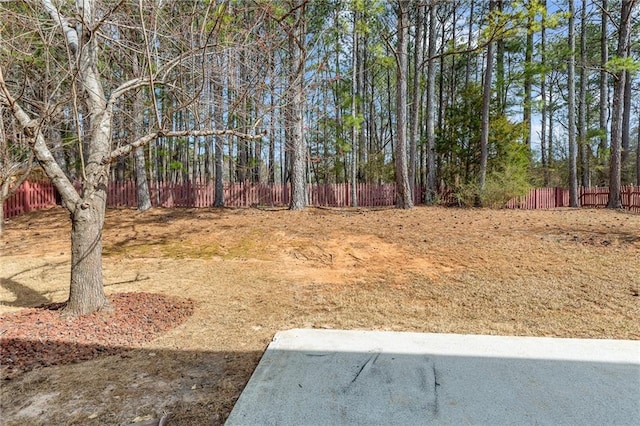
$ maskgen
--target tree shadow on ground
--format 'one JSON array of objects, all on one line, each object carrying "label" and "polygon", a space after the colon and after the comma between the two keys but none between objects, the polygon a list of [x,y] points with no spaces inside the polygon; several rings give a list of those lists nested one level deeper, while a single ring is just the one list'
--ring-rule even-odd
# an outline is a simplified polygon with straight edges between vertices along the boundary
[{"label": "tree shadow on ground", "polygon": [[0,286],[15,295],[15,300],[11,301],[0,301],[1,305],[16,307],[30,307],[39,306],[50,302],[49,299],[36,291],[10,278],[0,278]]},{"label": "tree shadow on ground", "polygon": [[4,301],[0,300],[0,305],[15,307],[34,307],[43,305],[51,302],[51,300],[42,294],[31,288],[15,280],[15,278],[21,275],[38,270],[42,270],[42,273],[53,270],[58,267],[69,263],[65,260],[64,262],[54,263],[48,263],[21,271],[7,277],[0,277],[0,286],[15,295],[15,300],[11,301]]},{"label": "tree shadow on ground", "polygon": [[24,368],[29,370],[7,374],[4,361],[0,376],[4,383],[0,392],[0,407],[6,425],[31,424],[136,425],[157,426],[161,421],[179,425],[223,424],[261,357],[261,352],[221,352],[151,349],[111,346],[77,345],[72,342],[2,339],[2,352],[6,353],[13,347],[29,348],[28,352],[35,355]]}]

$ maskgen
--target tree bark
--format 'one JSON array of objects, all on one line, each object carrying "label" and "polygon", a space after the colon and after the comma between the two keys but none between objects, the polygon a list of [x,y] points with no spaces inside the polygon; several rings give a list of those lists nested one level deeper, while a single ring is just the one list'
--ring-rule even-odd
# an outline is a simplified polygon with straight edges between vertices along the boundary
[{"label": "tree bark", "polygon": [[289,209],[294,210],[303,210],[306,206],[306,147],[304,135],[304,116],[303,112],[305,107],[304,86],[306,55],[305,40],[306,32],[304,11],[307,0],[295,0],[291,10],[295,9],[295,22],[293,28],[289,32],[289,44],[292,55],[291,60],[291,74],[290,79],[291,100],[288,106],[292,145],[291,160],[291,197]]},{"label": "tree bark", "polygon": [[568,37],[569,51],[567,85],[568,94],[567,98],[568,122],[569,173],[569,181],[570,207],[579,207],[578,190],[577,165],[577,150],[576,135],[575,112],[575,88],[574,84],[575,78],[575,37],[574,33],[575,17],[575,7],[574,0],[569,0],[569,33]]},{"label": "tree bark", "polygon": [[431,0],[429,7],[429,22],[428,51],[429,59],[427,65],[427,84],[426,91],[427,95],[426,118],[427,142],[427,166],[426,187],[425,203],[430,204],[435,201],[437,193],[436,156],[435,131],[435,88],[436,60],[434,59],[436,52],[437,33],[436,22],[436,13],[438,5],[437,0]]},{"label": "tree bark", "polygon": [[[505,76],[505,41],[503,37],[499,37],[495,43],[496,47],[495,48],[495,68],[496,92],[495,96],[497,107],[497,113],[500,115],[504,115],[506,111],[507,93],[507,86]],[[498,13],[502,13],[504,6],[504,0],[494,0],[494,7],[489,6],[490,11],[497,9]]]},{"label": "tree bark", "polygon": [[[134,151],[135,172],[137,199],[137,207],[139,211],[144,211],[149,210],[152,206],[145,163],[144,149],[138,146]],[[134,136],[141,137],[144,133],[144,101],[142,89],[139,89],[135,95],[133,102],[134,128]],[[132,68],[134,75],[140,75],[140,69],[137,55],[133,55]]]},{"label": "tree bark", "polygon": [[137,201],[137,209],[141,211],[151,210],[152,206],[145,163],[144,147],[139,147],[134,150],[135,170]]},{"label": "tree bark", "polygon": [[[622,160],[621,155],[624,113],[624,95],[627,73],[624,69],[616,72],[614,85],[611,128],[611,152],[610,167],[609,198],[607,207],[613,209],[617,209],[622,207],[621,194],[621,172]],[[617,55],[620,59],[625,59],[629,50],[630,36],[631,11],[638,0],[622,0],[620,19]]]},{"label": "tree bark", "polygon": [[[548,122],[547,153],[547,160],[548,168],[551,168],[554,162],[554,137],[553,130],[555,107],[553,104],[553,90],[547,90],[548,94],[548,109]],[[548,86],[553,86],[552,80]],[[549,173],[550,176],[550,169]]]},{"label": "tree bark", "polygon": [[104,190],[95,191],[94,197],[81,203],[71,214],[72,225],[71,236],[71,281],[69,298],[64,309],[66,314],[72,316],[83,315],[98,311],[111,309],[110,304],[103,291],[102,260],[102,230],[104,225],[106,194]]},{"label": "tree bark", "polygon": [[[548,187],[550,183],[550,172],[547,148],[546,125],[547,127],[547,111],[548,107],[547,102],[547,78],[546,71],[542,71],[540,78],[540,95],[542,100],[541,115],[541,128],[540,132],[541,158],[543,170],[543,183],[545,187]],[[541,62],[544,67],[546,64],[546,15],[543,14],[541,26],[541,43],[540,48]],[[543,0],[542,5],[543,9],[546,10],[547,6],[546,0]]]},{"label": "tree bark", "polygon": [[[632,80],[630,72],[626,69],[625,74],[625,84],[623,96],[623,112],[622,125],[621,148],[621,181],[624,185],[631,183],[631,166],[630,162],[631,144],[631,137],[630,133],[631,127],[631,110],[632,88]],[[631,53],[630,48],[632,43],[628,43],[627,57],[629,57]]]},{"label": "tree bark", "polygon": [[582,0],[581,11],[580,48],[580,78],[578,102],[578,135],[579,139],[578,144],[580,152],[581,176],[581,185],[584,187],[590,187],[590,151],[587,139],[587,102],[586,97],[588,76],[587,63],[586,31],[587,25],[586,9],[587,5],[586,0]]},{"label": "tree bark", "polygon": [[[527,10],[528,14],[527,27],[527,32],[525,52],[524,96],[523,119],[526,130],[525,131],[525,143],[529,152],[529,157],[531,160],[532,145],[531,147],[532,119],[532,87],[533,83],[532,72],[530,68],[533,63],[534,35],[533,24],[534,12],[530,10]],[[531,7],[531,3],[527,3],[527,7]]]},{"label": "tree bark", "polygon": [[[477,195],[477,204],[482,206],[482,195],[485,189],[488,160],[489,126],[490,124],[490,110],[491,94],[493,70],[494,42],[490,41],[487,46],[486,53],[486,62],[483,80],[482,110],[481,115],[481,127],[480,144],[481,152],[479,176],[479,192]],[[491,0],[489,4],[489,13],[491,14],[495,9],[497,1]]]},{"label": "tree bark", "polygon": [[417,146],[420,133],[420,100],[421,96],[420,83],[422,72],[422,65],[423,61],[422,54],[423,50],[421,46],[424,21],[424,10],[425,6],[421,0],[415,5],[416,15],[414,45],[413,78],[412,83],[411,117],[410,121],[411,125],[411,129],[409,143],[409,161],[408,165],[409,181],[412,195],[415,194],[414,190],[416,182]]},{"label": "tree bark", "polygon": [[[221,134],[214,137],[215,165],[215,182],[214,207],[224,207],[225,202],[224,195],[223,170],[224,166],[224,138]],[[218,83],[217,78],[221,77],[219,74],[212,77],[214,89],[213,90],[220,102],[216,106],[215,104],[212,118],[214,127],[222,125],[223,121],[223,104],[224,96],[223,83]],[[231,176],[231,169],[228,174]]]},{"label": "tree bark", "polygon": [[396,207],[404,209],[409,209],[413,207],[413,202],[409,180],[407,161],[407,125],[406,120],[407,98],[407,80],[408,62],[407,58],[408,54],[407,49],[408,27],[408,10],[409,3],[403,0],[398,0],[397,7],[398,28],[396,56],[397,60],[396,110],[396,154],[395,158],[396,202]]},{"label": "tree bark", "polygon": [[636,186],[640,186],[640,108],[638,111],[638,123],[637,134],[636,155]]},{"label": "tree bark", "polygon": [[[599,83],[599,122],[600,136],[597,151],[598,162],[601,167],[604,167],[606,160],[606,152],[608,145],[608,136],[607,125],[609,102],[609,87],[608,83],[609,75],[606,68],[608,60],[608,39],[607,35],[608,19],[608,4],[607,0],[602,0],[601,9],[600,60],[600,65],[601,69]],[[598,184],[604,184],[605,180],[602,172],[598,179]]]},{"label": "tree bark", "polygon": [[358,17],[358,13],[355,7],[353,11],[352,52],[352,71],[351,75],[352,79],[351,90],[351,120],[352,118],[351,128],[351,207],[358,207],[357,188],[358,154],[358,137],[357,108],[358,86],[357,81],[358,59],[358,33],[357,29]]}]

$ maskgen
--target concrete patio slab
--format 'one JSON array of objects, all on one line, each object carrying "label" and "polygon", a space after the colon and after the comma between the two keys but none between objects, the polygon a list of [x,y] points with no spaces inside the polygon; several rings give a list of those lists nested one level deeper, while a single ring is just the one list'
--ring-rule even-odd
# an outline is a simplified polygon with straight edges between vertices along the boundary
[{"label": "concrete patio slab", "polygon": [[228,419],[226,425],[519,425],[640,425],[640,341],[602,340],[356,331],[296,329],[278,333],[266,351]]}]

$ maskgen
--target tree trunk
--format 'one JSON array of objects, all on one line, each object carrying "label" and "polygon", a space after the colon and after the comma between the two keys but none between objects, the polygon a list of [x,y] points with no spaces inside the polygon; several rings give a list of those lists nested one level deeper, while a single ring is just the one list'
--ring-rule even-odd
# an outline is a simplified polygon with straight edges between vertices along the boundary
[{"label": "tree trunk", "polygon": [[408,62],[407,58],[408,54],[407,50],[408,28],[408,13],[407,8],[410,4],[403,0],[398,0],[398,21],[397,52],[396,50],[397,62],[396,110],[396,123],[397,127],[396,136],[395,177],[396,183],[396,207],[404,209],[409,209],[413,207],[413,203],[407,165],[407,142],[406,138],[407,132],[406,114],[407,104],[407,80]]},{"label": "tree trunk", "polygon": [[421,96],[420,83],[422,72],[422,64],[423,60],[422,55],[423,50],[421,46],[424,21],[424,3],[421,1],[414,6],[416,9],[416,15],[414,45],[414,55],[412,89],[411,114],[411,128],[409,144],[409,162],[408,166],[409,180],[412,195],[416,193],[414,190],[416,182],[417,146],[420,133],[420,100]]},{"label": "tree trunk", "polygon": [[[149,210],[152,206],[146,170],[144,148],[138,146],[134,151],[135,171],[137,198],[137,206],[138,210],[143,211]],[[141,89],[135,96],[133,110],[135,124],[135,135],[138,137],[142,136],[144,131],[144,113],[143,109],[144,101]],[[134,59],[137,57],[134,54]]]},{"label": "tree trunk", "polygon": [[[625,69],[625,84],[623,98],[623,112],[622,125],[621,148],[621,167],[622,171],[621,176],[621,180],[622,184],[629,184],[631,181],[631,166],[630,161],[631,145],[630,141],[631,137],[630,132],[631,127],[630,123],[631,113],[632,83],[632,79],[629,71]],[[628,43],[627,49],[628,47],[627,56],[629,57],[631,53],[630,51],[631,43]]]},{"label": "tree trunk", "polygon": [[[606,152],[608,145],[608,136],[607,125],[609,101],[609,88],[608,83],[609,75],[606,68],[608,60],[608,40],[607,35],[608,13],[608,7],[607,0],[602,0],[601,11],[601,25],[600,44],[601,54],[600,65],[601,69],[600,73],[599,88],[600,95],[599,104],[599,122],[600,136],[597,150],[598,164],[603,169],[606,162]],[[605,180],[604,173],[600,172],[598,179],[598,184],[604,184]]]},{"label": "tree trunk", "polygon": [[[482,195],[485,189],[488,159],[489,126],[490,124],[490,111],[491,93],[493,70],[494,42],[488,42],[486,53],[486,63],[483,81],[482,109],[481,116],[481,129],[480,144],[481,152],[479,176],[479,192],[477,195],[477,204],[482,206]],[[489,13],[491,14],[497,3],[493,0],[489,4]]]},{"label": "tree trunk", "polygon": [[102,232],[104,220],[106,194],[104,190],[98,190],[92,199],[86,201],[75,209],[71,215],[72,224],[71,237],[71,281],[69,298],[64,309],[66,315],[75,316],[88,314],[97,311],[110,309],[110,304],[103,291],[102,260]]},{"label": "tree trunk", "polygon": [[294,142],[291,161],[291,193],[290,210],[303,210],[306,206],[306,149],[303,130],[303,115],[302,111],[304,103],[302,91],[302,87],[298,87],[293,97],[292,106],[294,114],[293,121],[292,138]]},{"label": "tree trunk", "polygon": [[214,207],[224,207],[225,202],[224,199],[224,194],[223,171],[224,163],[223,159],[224,155],[223,146],[223,136],[215,136],[215,190]]},{"label": "tree trunk", "polygon": [[587,67],[586,34],[587,21],[586,12],[587,3],[586,0],[582,0],[581,11],[580,49],[580,78],[578,102],[578,132],[579,140],[578,145],[580,150],[581,178],[581,184],[584,188],[590,186],[590,172],[589,168],[590,158],[590,152],[587,137],[587,102],[586,98],[588,75]]},{"label": "tree trunk", "polygon": [[358,53],[358,67],[357,92],[361,95],[357,100],[357,107],[359,114],[363,121],[359,124],[358,139],[358,161],[357,176],[358,182],[367,182],[368,176],[366,165],[369,151],[367,151],[367,137],[365,111],[364,107],[367,99],[366,85],[365,84],[369,67],[365,67],[367,50],[367,34],[360,37]]},{"label": "tree trunk", "polygon": [[358,151],[357,95],[358,96],[357,72],[358,68],[358,34],[357,30],[358,18],[358,12],[354,8],[353,13],[353,29],[352,36],[353,40],[352,49],[352,71],[351,75],[352,79],[351,92],[351,117],[352,121],[351,126],[351,144],[352,148],[351,155],[351,207],[358,207],[357,190]]},{"label": "tree trunk", "polygon": [[[526,126],[525,135],[525,143],[529,152],[529,159],[531,159],[532,145],[531,147],[532,122],[532,89],[533,81],[531,67],[533,63],[534,35],[533,23],[535,11],[527,10],[528,14],[527,27],[527,32],[525,52],[524,89],[524,98],[523,117],[524,125]],[[531,3],[527,3],[527,7],[531,8]]]},{"label": "tree trunk", "polygon": [[[547,155],[548,173],[550,178],[550,170],[553,165],[554,161],[554,154],[553,150],[554,146],[554,140],[553,129],[555,108],[553,104],[553,89],[548,90],[548,120]],[[550,82],[550,86],[552,86],[554,82]]]},{"label": "tree trunk", "polygon": [[[495,57],[495,67],[496,93],[497,113],[500,115],[504,115],[506,111],[507,91],[507,86],[505,78],[505,41],[503,37],[499,37],[495,43],[496,47]],[[503,0],[494,0],[494,7],[489,6],[490,10],[490,13],[497,8],[498,13],[502,13],[504,6]]]},{"label": "tree trunk", "polygon": [[[543,183],[545,187],[548,187],[550,183],[550,173],[547,149],[546,127],[547,123],[547,98],[546,71],[542,71],[540,78],[540,95],[542,100],[541,115],[540,146],[541,144],[541,158],[543,170]],[[543,13],[541,28],[541,43],[540,48],[541,62],[542,66],[546,65],[546,15]],[[546,0],[543,0],[542,6],[545,11],[547,6]]]},{"label": "tree trunk", "polygon": [[145,164],[144,147],[137,147],[134,152],[135,166],[135,172],[137,195],[137,209],[141,211],[149,210],[152,206]]},{"label": "tree trunk", "polygon": [[637,135],[636,156],[636,185],[640,187],[640,108],[638,111],[638,120]]},{"label": "tree trunk", "polygon": [[435,0],[431,0],[429,7],[429,22],[428,51],[429,59],[427,65],[427,84],[426,91],[427,95],[426,118],[427,142],[427,150],[426,167],[427,169],[425,203],[430,204],[434,202],[437,194],[436,158],[435,131],[435,86],[436,64],[435,56],[436,52],[437,33],[436,22],[436,12],[438,4]]},{"label": "tree trunk", "polygon": [[[627,75],[628,73],[624,70],[620,70],[616,75],[613,98],[611,129],[611,152],[610,169],[609,198],[607,207],[613,209],[617,209],[622,207],[621,196],[621,155],[624,113],[624,93]],[[625,59],[629,50],[628,46],[630,42],[630,30],[631,12],[637,0],[623,0],[621,9],[617,55],[620,59]]]},{"label": "tree trunk", "polygon": [[574,0],[569,0],[569,36],[568,40],[569,48],[568,71],[567,83],[568,97],[567,95],[568,125],[569,171],[569,180],[570,207],[579,207],[578,192],[577,165],[577,149],[576,136],[575,113],[575,37],[574,33],[575,17],[575,9]]},{"label": "tree trunk", "polygon": [[306,147],[304,135],[304,107],[305,103],[304,92],[304,85],[306,57],[305,40],[306,33],[304,12],[306,3],[301,3],[300,0],[296,0],[294,8],[296,21],[289,35],[289,44],[292,55],[291,60],[291,101],[288,107],[291,130],[292,151],[291,166],[291,191],[290,210],[303,210],[306,206]]},{"label": "tree trunk", "polygon": [[[149,210],[152,206],[145,164],[144,148],[139,147],[134,150],[134,159],[137,199],[137,207],[139,211],[144,211]],[[137,137],[143,136],[145,130],[144,119],[144,93],[140,88],[135,95],[133,101],[134,135]],[[138,55],[134,54],[132,57],[132,71],[134,76],[139,76],[141,73]]]},{"label": "tree trunk", "polygon": [[[224,196],[223,170],[224,166],[224,136],[220,135],[214,136],[215,152],[215,184],[214,207],[223,207],[225,203]],[[216,93],[219,100],[219,104],[214,106],[213,117],[212,115],[214,127],[220,126],[223,122],[223,114],[222,105],[224,97],[223,83],[214,83],[214,93]],[[217,76],[214,76],[213,80],[215,81]],[[231,175],[231,171],[230,169],[229,175]]]}]

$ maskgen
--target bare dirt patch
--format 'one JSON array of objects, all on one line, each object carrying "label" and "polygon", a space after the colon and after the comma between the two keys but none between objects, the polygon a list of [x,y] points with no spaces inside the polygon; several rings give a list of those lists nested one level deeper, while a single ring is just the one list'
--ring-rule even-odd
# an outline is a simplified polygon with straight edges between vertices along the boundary
[{"label": "bare dirt patch", "polygon": [[[151,321],[172,325],[152,331],[124,333],[115,323],[94,333],[73,326],[65,339],[67,347],[80,343],[92,356],[68,355],[28,371],[4,366],[0,406],[3,424],[152,424],[164,416],[172,425],[222,424],[271,338],[277,331],[297,327],[312,327],[543,336],[640,339],[640,298],[640,215],[608,210],[497,211],[419,207],[412,210],[309,209],[304,212],[220,209],[157,209],[144,213],[128,210],[109,210],[104,235],[104,271],[106,292],[114,299],[129,297],[130,308],[141,315],[124,315],[118,322],[134,329]],[[0,239],[0,329],[28,332],[34,324],[16,321],[34,315],[55,315],[55,311],[30,309],[39,305],[64,302],[69,282],[69,217],[61,208],[21,216],[10,221]],[[57,339],[53,335],[23,337],[35,350]],[[56,330],[59,319],[39,317],[39,326]],[[10,344],[7,330],[2,336],[4,357]],[[193,300],[176,308],[176,300]],[[110,335],[118,341],[103,340]]]}]

